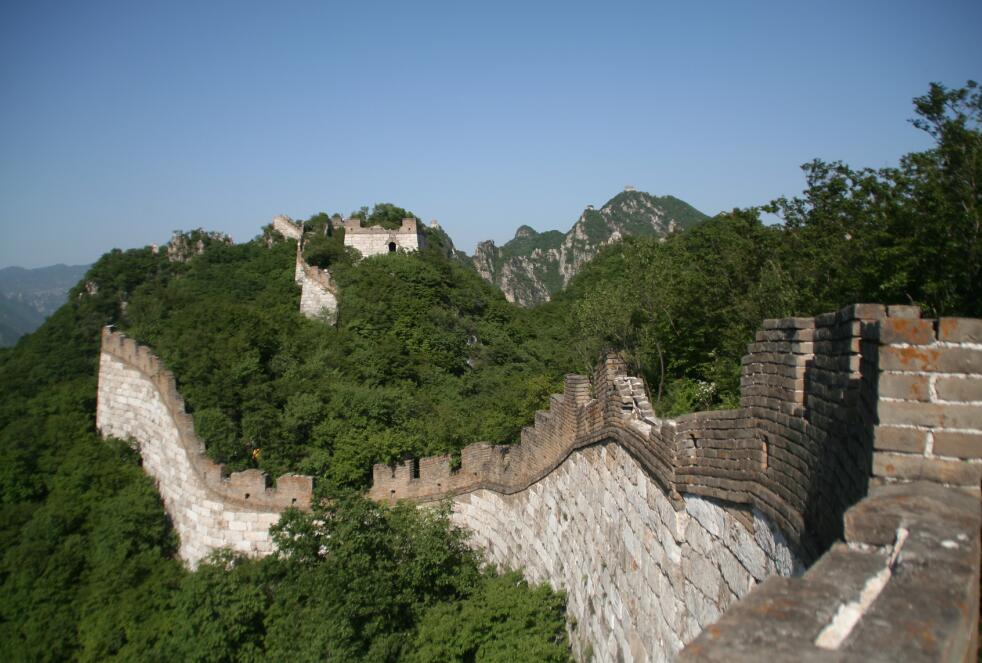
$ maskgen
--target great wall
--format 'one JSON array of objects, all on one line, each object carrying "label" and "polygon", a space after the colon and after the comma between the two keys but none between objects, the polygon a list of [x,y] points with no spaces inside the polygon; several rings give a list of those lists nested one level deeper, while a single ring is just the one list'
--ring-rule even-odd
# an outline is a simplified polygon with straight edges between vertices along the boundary
[{"label": "great wall", "polygon": [[[599,660],[774,661],[965,661],[976,659],[979,592],[982,459],[982,320],[963,319],[922,320],[916,307],[863,304],[813,318],[766,320],[743,360],[741,408],[698,413],[671,420],[656,417],[643,386],[614,355],[603,359],[592,378],[568,375],[564,389],[514,446],[473,444],[463,449],[457,467],[445,456],[375,466],[369,497],[380,501],[451,502],[453,522],[472,531],[472,541],[495,564],[519,568],[530,578],[568,592],[568,623],[577,658]],[[181,538],[180,556],[193,567],[211,550],[226,547],[256,556],[272,552],[268,526],[285,507],[310,508],[312,481],[309,477],[282,476],[271,490],[257,470],[223,477],[223,469],[206,458],[171,375],[150,351],[109,328],[103,332],[96,421],[101,433],[134,441]]]}]

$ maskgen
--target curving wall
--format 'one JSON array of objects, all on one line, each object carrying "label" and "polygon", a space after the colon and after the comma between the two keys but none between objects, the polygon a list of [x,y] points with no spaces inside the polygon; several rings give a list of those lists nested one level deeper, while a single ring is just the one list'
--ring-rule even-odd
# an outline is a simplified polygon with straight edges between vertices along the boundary
[{"label": "curving wall", "polygon": [[715,500],[687,495],[674,505],[638,462],[614,442],[592,445],[572,453],[558,469],[525,490],[509,495],[483,489],[454,498],[453,521],[473,531],[472,541],[495,565],[520,568],[530,581],[545,582],[568,591],[567,611],[577,655],[591,652],[595,660],[604,661],[628,658],[635,661],[660,660],[675,652],[711,624],[761,580],[772,575],[790,575],[799,569],[798,559],[782,536],[758,511],[731,507]]},{"label": "curving wall", "polygon": [[[741,408],[664,420],[655,417],[640,379],[629,377],[617,357],[607,357],[591,382],[581,376],[568,376],[565,389],[514,446],[472,445],[463,450],[458,468],[446,456],[375,466],[371,496],[380,500],[453,501],[455,521],[475,532],[473,542],[499,564],[522,568],[529,576],[569,591],[571,632],[579,652],[590,651],[601,660],[663,660],[701,633],[685,658],[727,661],[735,642],[743,643],[746,660],[760,660],[774,648],[795,658],[807,650],[820,658],[867,660],[877,649],[857,639],[877,622],[862,618],[880,596],[918,597],[910,588],[945,584],[963,610],[957,620],[944,612],[942,599],[929,603],[909,632],[890,628],[878,650],[902,658],[936,659],[940,651],[969,652],[978,604],[978,498],[982,464],[982,322],[973,320],[920,320],[917,308],[856,305],[824,316],[766,321],[743,361]],[[764,605],[750,630],[736,609],[720,614],[740,596],[737,570],[749,576],[748,587],[770,576],[766,588],[781,587],[785,594]],[[924,489],[948,493],[961,510],[933,512],[930,519],[911,517]],[[851,532],[847,510],[855,504],[897,525],[886,529],[855,516]],[[917,657],[909,645],[916,628],[932,635]],[[925,542],[927,523],[956,537]],[[776,582],[822,556],[805,577]],[[782,628],[797,635],[794,653],[782,646]],[[945,484],[943,488],[904,483],[915,479]],[[735,606],[752,605],[761,592],[752,592]],[[904,619],[900,603],[884,611]],[[779,620],[808,613],[811,621]],[[812,587],[829,589],[818,602]],[[950,563],[954,550],[961,554],[961,566]],[[832,544],[846,539],[845,552]]]},{"label": "curving wall", "polygon": [[205,455],[203,444],[194,432],[191,418],[185,411],[183,400],[177,391],[174,377],[148,349],[119,333],[106,328],[102,333],[96,424],[101,434],[133,441],[140,453],[144,470],[155,479],[165,507],[180,538],[179,556],[192,568],[211,551],[224,548],[252,555],[266,555],[274,550],[269,528],[287,507],[310,508],[312,481],[310,477],[291,475],[280,476],[273,488],[266,487],[266,476],[257,470],[234,473],[226,477],[223,468]]}]

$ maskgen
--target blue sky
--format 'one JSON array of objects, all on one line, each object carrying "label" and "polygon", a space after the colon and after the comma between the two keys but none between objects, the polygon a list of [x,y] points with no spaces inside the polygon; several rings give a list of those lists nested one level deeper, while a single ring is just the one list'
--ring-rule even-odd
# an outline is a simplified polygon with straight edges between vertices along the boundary
[{"label": "blue sky", "polygon": [[930,80],[953,86],[982,77],[982,2],[656,2],[416,2],[35,2],[0,3],[0,266],[90,262],[109,249],[165,242],[173,229],[205,226],[247,241],[278,212],[301,219],[319,211],[346,213],[377,202],[394,202],[441,223],[468,253],[479,239],[507,240],[520,224],[567,230],[587,204],[600,205],[628,184],[658,195],[673,194],[709,214],[802,191],[801,164],[815,157],[874,167],[894,164],[900,155],[930,145],[909,123],[912,97],[925,93]]}]

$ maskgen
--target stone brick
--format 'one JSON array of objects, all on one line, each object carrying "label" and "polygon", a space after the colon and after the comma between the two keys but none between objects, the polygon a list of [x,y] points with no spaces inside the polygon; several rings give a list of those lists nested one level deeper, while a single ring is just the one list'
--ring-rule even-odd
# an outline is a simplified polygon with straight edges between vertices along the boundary
[{"label": "stone brick", "polygon": [[880,425],[910,425],[937,428],[982,429],[982,407],[959,404],[947,404],[893,401],[880,401],[878,411]]},{"label": "stone brick", "polygon": [[878,387],[879,396],[883,397],[917,401],[930,401],[930,377],[926,375],[914,375],[894,373],[880,373]]},{"label": "stone brick", "polygon": [[961,343],[982,343],[982,320],[977,319],[959,318],[941,318],[939,321],[939,328],[938,337],[941,341]]},{"label": "stone brick", "polygon": [[982,433],[978,434],[946,432],[935,432],[934,437],[933,453],[937,455],[965,458],[982,458]]},{"label": "stone brick", "polygon": [[918,345],[925,345],[934,342],[935,338],[933,322],[929,320],[902,318],[886,318],[879,321],[879,341],[884,344],[893,344],[904,343]]},{"label": "stone brick", "polygon": [[894,451],[920,454],[925,451],[928,432],[911,428],[902,428],[887,426],[876,426],[874,430],[874,448],[880,450]]},{"label": "stone brick", "polygon": [[887,312],[885,306],[880,304],[854,304],[840,309],[837,314],[838,320],[843,321],[884,318]]},{"label": "stone brick", "polygon": [[947,484],[973,486],[978,485],[982,479],[982,464],[976,464],[910,455],[897,454],[884,452],[875,452],[873,460],[873,472],[875,476],[894,478],[913,481],[924,480]]},{"label": "stone brick", "polygon": [[908,318],[915,319],[921,317],[921,310],[919,306],[903,305],[889,305],[887,308],[887,313],[890,318]]},{"label": "stone brick", "polygon": [[887,346],[882,348],[879,357],[879,366],[882,370],[893,371],[934,371],[956,373],[982,373],[982,351],[969,348],[948,348],[932,346],[900,347]]},{"label": "stone brick", "polygon": [[982,376],[978,377],[970,378],[939,377],[936,383],[936,391],[939,399],[946,401],[959,401],[963,402],[978,401],[982,401]]}]

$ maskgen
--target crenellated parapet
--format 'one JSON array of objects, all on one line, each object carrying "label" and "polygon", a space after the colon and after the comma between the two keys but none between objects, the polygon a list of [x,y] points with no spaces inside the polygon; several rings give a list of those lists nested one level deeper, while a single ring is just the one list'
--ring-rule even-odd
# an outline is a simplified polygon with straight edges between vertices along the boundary
[{"label": "crenellated parapet", "polygon": [[268,487],[266,475],[257,470],[229,473],[206,455],[203,443],[195,433],[192,418],[187,412],[173,375],[150,350],[122,334],[106,328],[102,333],[96,426],[103,435],[132,440],[140,451],[144,469],[155,478],[166,508],[181,539],[180,555],[192,566],[214,549],[226,547],[249,554],[267,554],[273,550],[268,530],[285,508],[310,509],[313,479],[306,476],[284,474]]},{"label": "crenellated parapet", "polygon": [[[375,465],[371,496],[377,500],[412,499],[425,502],[483,487],[507,494],[527,489],[579,448],[605,440],[615,440],[632,454],[670,495],[692,494],[758,508],[799,546],[806,557],[813,557],[841,535],[843,512],[867,493],[871,475],[875,482],[924,478],[977,489],[982,473],[982,464],[930,453],[929,441],[940,438],[939,451],[954,449],[962,456],[982,457],[982,406],[973,400],[958,404],[944,397],[975,398],[982,383],[982,348],[972,346],[979,322],[966,320],[921,321],[917,308],[858,304],[821,317],[766,320],[743,360],[741,408],[733,410],[702,412],[666,420],[655,415],[641,380],[628,376],[623,362],[615,356],[605,357],[590,383],[584,376],[567,375],[564,393],[551,398],[549,411],[537,412],[534,424],[523,430],[519,445],[472,445],[462,450],[460,468],[451,469],[449,457],[426,458],[393,465]],[[921,389],[905,401],[899,388]],[[941,393],[931,392],[930,385],[942,385]],[[932,331],[940,323],[940,338]]]}]

